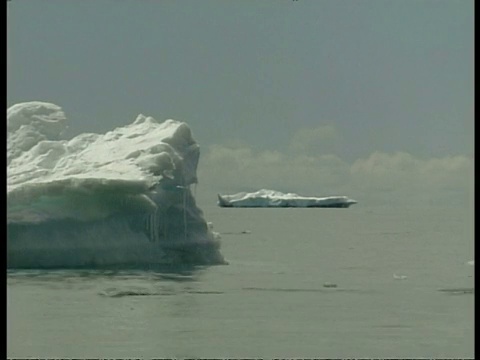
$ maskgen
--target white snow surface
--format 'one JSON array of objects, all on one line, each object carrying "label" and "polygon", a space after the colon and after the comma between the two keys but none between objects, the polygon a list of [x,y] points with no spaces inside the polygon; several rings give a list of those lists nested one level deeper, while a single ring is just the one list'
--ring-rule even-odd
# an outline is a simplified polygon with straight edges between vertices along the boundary
[{"label": "white snow surface", "polygon": [[[38,254],[39,242],[42,249],[49,249],[54,252],[60,247],[78,250],[78,245],[91,250],[100,243],[105,256],[100,262],[97,252],[94,263],[133,260],[127,257],[122,258],[122,249],[113,249],[123,240],[131,253],[131,248],[156,247],[145,252],[157,253],[158,248],[183,248],[194,243],[198,254],[198,244],[211,246],[212,262],[222,262],[217,250],[219,246],[218,236],[209,229],[201,211],[196,205],[189,186],[197,182],[196,170],[199,158],[199,148],[187,124],[173,120],[160,121],[140,114],[132,124],[101,134],[88,133],[79,135],[71,139],[61,139],[68,122],[63,110],[58,105],[42,102],[29,102],[14,105],[7,110],[7,222],[11,228],[8,236],[9,248],[9,265],[27,263],[31,266],[42,266],[42,261],[27,260],[26,253],[35,248],[35,256],[40,257],[47,266],[63,265],[60,252],[54,262],[47,254]],[[76,228],[73,240],[64,234],[64,230]],[[77,265],[86,265],[90,260],[84,255]],[[108,259],[106,254],[117,251],[115,260]],[[136,236],[143,239],[132,245],[132,239]],[[144,261],[138,253],[135,262]],[[99,232],[103,233],[101,241],[96,239]],[[58,237],[54,246],[52,237]],[[130,231],[136,235],[125,236]],[[93,228],[98,234],[92,235]]]},{"label": "white snow surface", "polygon": [[97,134],[82,134],[70,140],[58,140],[58,134],[66,128],[66,119],[60,108],[52,104],[35,102],[13,105],[7,112],[7,143],[9,148],[7,173],[8,215],[9,222],[36,222],[64,218],[84,219],[89,220],[99,217],[105,217],[118,210],[113,208],[92,209],[90,205],[84,209],[79,208],[69,209],[62,207],[58,213],[45,213],[46,208],[36,214],[36,208],[44,197],[62,197],[66,195],[89,196],[105,191],[114,192],[118,200],[132,201],[137,205],[153,210],[157,207],[145,194],[163,179],[169,179],[172,186],[187,186],[196,182],[196,166],[198,161],[199,147],[193,139],[189,127],[184,123],[172,120],[168,120],[162,123],[150,117],[139,115],[133,124],[118,128],[103,135]]},{"label": "white snow surface", "polygon": [[218,195],[218,205],[222,207],[297,207],[301,208],[312,207],[338,207],[345,208],[357,203],[356,201],[345,196],[311,197],[302,196],[294,193],[284,193],[274,190],[262,189],[258,191],[249,193],[243,192],[231,195]]}]

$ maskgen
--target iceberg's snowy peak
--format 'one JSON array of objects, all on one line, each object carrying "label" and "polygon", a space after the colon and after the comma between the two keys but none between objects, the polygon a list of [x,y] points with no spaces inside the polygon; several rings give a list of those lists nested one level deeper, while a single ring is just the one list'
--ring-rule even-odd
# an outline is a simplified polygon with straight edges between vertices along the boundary
[{"label": "iceberg's snowy peak", "polygon": [[169,120],[162,122],[140,114],[132,124],[101,134],[82,134],[70,140],[62,140],[61,136],[67,125],[67,119],[61,108],[53,104],[38,102],[15,104],[7,110],[7,188],[8,262],[9,267],[78,266],[104,265],[133,262],[137,264],[182,261],[209,263],[222,263],[223,259],[220,254],[218,236],[210,230],[190,191],[190,185],[197,182],[196,172],[199,159],[199,147],[193,138],[190,128],[183,122]]},{"label": "iceberg's snowy peak", "polygon": [[64,113],[61,108],[53,104],[42,102],[30,102],[28,103],[18,104],[14,105],[7,110],[7,164],[22,152],[26,151],[43,140],[58,140],[66,128],[66,118]]},{"label": "iceberg's snowy peak", "polygon": [[231,195],[218,195],[218,205],[221,207],[298,207],[302,208],[309,207],[346,208],[358,202],[345,196],[313,197],[307,197],[292,193],[284,193],[273,190],[262,189],[252,193],[243,192]]}]

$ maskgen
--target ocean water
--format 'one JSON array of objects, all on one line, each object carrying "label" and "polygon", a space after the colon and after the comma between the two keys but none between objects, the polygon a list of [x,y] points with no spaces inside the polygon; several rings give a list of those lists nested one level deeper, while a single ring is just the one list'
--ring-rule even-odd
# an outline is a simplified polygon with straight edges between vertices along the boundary
[{"label": "ocean water", "polygon": [[14,358],[106,358],[242,358],[387,357],[474,358],[474,266],[466,264],[474,258],[473,214],[469,209],[432,208],[368,208],[359,204],[347,209],[227,209],[200,203],[207,219],[222,236],[222,252],[230,264],[223,266],[138,270],[107,270],[7,271],[7,357]]}]

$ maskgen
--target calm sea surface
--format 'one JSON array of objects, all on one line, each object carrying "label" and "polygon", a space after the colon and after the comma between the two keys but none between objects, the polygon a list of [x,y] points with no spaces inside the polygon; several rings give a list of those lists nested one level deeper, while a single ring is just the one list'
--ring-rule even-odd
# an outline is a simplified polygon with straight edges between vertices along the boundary
[{"label": "calm sea surface", "polygon": [[198,358],[283,357],[383,357],[474,358],[474,266],[467,264],[474,256],[473,215],[465,209],[432,208],[426,209],[365,208],[359,204],[347,209],[224,209],[200,204],[207,218],[222,235],[222,252],[231,264],[225,266],[149,271],[9,271],[7,278],[7,357],[73,358],[106,357],[110,358],[155,357]]}]

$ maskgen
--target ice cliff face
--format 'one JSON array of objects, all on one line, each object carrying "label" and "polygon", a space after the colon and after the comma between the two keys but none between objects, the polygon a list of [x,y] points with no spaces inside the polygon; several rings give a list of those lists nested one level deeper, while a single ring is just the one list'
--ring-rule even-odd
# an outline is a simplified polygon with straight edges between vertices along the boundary
[{"label": "ice cliff face", "polygon": [[53,104],[38,102],[16,104],[7,110],[7,181],[8,267],[75,267],[126,264],[136,265],[179,262],[200,263],[224,263],[220,253],[218,236],[209,229],[201,211],[196,205],[189,186],[197,182],[196,172],[199,158],[199,146],[193,139],[190,128],[184,123],[172,120],[163,122],[141,115],[131,124],[102,134],[82,134],[70,140],[59,140],[67,125],[67,119],[61,108]]}]

